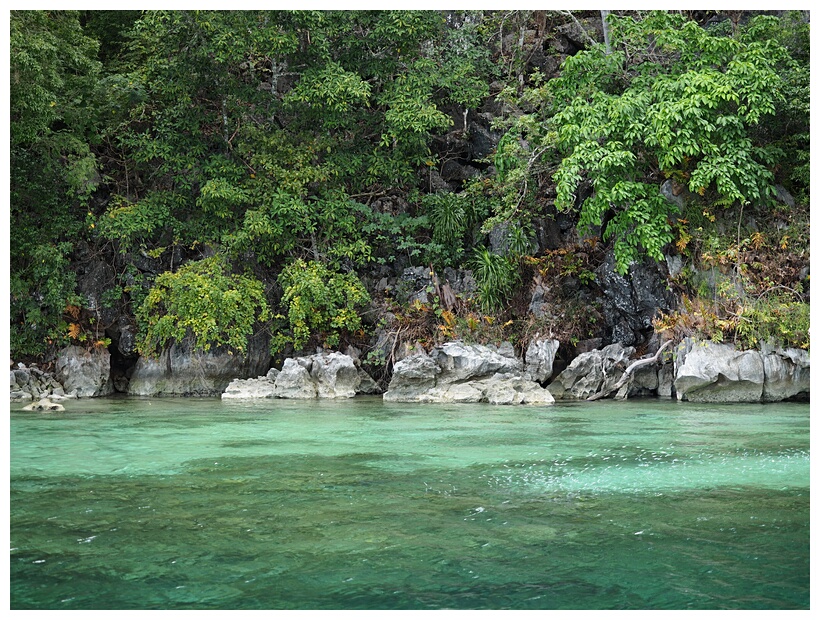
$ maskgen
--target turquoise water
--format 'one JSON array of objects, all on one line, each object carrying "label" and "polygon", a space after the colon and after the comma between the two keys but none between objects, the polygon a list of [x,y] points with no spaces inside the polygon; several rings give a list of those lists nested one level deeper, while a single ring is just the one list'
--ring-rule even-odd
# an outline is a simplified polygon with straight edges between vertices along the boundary
[{"label": "turquoise water", "polygon": [[225,403],[215,399],[97,399],[68,402],[66,413],[12,412],[10,426],[10,602],[13,609],[805,609],[809,608],[809,406],[805,404],[712,406],[656,400],[560,404],[549,408],[386,404],[376,397],[342,401]]}]

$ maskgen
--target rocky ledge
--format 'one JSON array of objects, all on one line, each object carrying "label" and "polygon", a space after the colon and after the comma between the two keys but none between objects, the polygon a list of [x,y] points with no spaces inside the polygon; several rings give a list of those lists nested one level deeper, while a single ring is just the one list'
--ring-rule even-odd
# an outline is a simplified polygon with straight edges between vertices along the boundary
[{"label": "rocky ledge", "polygon": [[617,343],[578,356],[547,388],[556,399],[584,399],[591,400],[614,391],[618,388],[616,397],[645,396],[674,397],[681,401],[725,403],[774,402],[792,399],[808,400],[810,389],[810,361],[808,351],[791,348],[778,348],[765,345],[759,350],[737,350],[733,345],[686,338],[673,349],[666,363],[644,364],[628,377],[624,377],[630,366],[637,367],[634,361],[628,365],[635,350]]},{"label": "rocky ledge", "polygon": [[[525,371],[523,362],[515,356],[512,346],[508,344],[497,347],[478,345],[468,345],[461,342],[450,342],[433,349],[430,354],[418,353],[403,359],[395,365],[391,381],[383,397],[385,401],[431,403],[473,403],[484,402],[492,404],[534,404],[545,405],[554,403],[552,395],[531,378],[532,369],[543,374],[545,360],[529,365],[531,371]],[[553,360],[549,360],[550,372]]]},{"label": "rocky ledge", "polygon": [[222,395],[222,399],[247,399],[270,398],[305,399],[322,398],[349,398],[359,394],[374,394],[380,392],[377,384],[364,370],[357,366],[353,357],[337,352],[321,353],[306,357],[290,358],[285,360],[282,370],[271,369],[266,376],[248,379],[237,379],[231,382]]}]

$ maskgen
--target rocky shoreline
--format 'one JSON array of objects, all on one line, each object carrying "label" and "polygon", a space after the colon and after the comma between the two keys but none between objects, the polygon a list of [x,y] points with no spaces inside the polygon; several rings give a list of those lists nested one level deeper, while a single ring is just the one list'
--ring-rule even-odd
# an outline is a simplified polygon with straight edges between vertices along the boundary
[{"label": "rocky shoreline", "polygon": [[[635,361],[635,348],[616,343],[579,354],[562,372],[552,373],[559,341],[546,339],[532,341],[523,357],[518,357],[510,343],[493,346],[451,341],[434,347],[428,352],[418,346],[396,363],[386,391],[363,369],[357,351],[323,353],[286,359],[281,369],[269,368],[264,374],[247,372],[248,365],[241,358],[225,353],[178,353],[163,360],[144,360],[129,382],[127,394],[134,396],[208,396],[235,399],[285,398],[290,399],[349,398],[364,394],[381,394],[384,401],[416,403],[470,403],[552,405],[556,400],[592,400],[610,396],[615,398],[654,397],[693,402],[732,403],[777,402],[785,400],[809,400],[810,385],[810,359],[807,350],[764,346],[757,350],[738,350],[732,345],[687,338],[667,351],[656,351]],[[50,409],[47,404],[66,399],[108,396],[115,392],[108,351],[102,348],[89,351],[73,345],[61,351],[52,374],[33,365],[15,364],[10,373],[10,401],[31,403],[29,409]]]}]

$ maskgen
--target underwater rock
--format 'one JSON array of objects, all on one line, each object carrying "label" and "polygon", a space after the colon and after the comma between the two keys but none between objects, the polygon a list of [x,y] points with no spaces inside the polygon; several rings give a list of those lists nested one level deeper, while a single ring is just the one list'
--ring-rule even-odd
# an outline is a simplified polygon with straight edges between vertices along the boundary
[{"label": "underwater rock", "polygon": [[64,406],[58,403],[55,403],[47,399],[42,399],[37,402],[30,404],[24,407],[23,406],[23,410],[30,411],[63,411],[65,410]]}]

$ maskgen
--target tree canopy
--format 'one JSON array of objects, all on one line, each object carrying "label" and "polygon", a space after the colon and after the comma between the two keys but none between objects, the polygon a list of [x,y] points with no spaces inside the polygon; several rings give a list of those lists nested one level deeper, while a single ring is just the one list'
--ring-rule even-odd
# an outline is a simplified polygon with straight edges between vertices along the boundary
[{"label": "tree canopy", "polygon": [[[755,14],[739,20],[714,12],[698,18],[679,12],[609,12],[609,48],[591,26],[583,35],[583,49],[566,50],[555,41],[580,20],[567,11],[372,11],[12,11],[10,16],[11,356],[36,356],[78,337],[77,307],[98,317],[77,289],[77,265],[92,256],[109,264],[117,275],[109,300],[139,326],[142,352],[154,352],[189,334],[201,348],[224,345],[241,352],[248,335],[261,326],[275,334],[275,347],[334,346],[363,329],[360,317],[372,300],[374,274],[415,265],[474,269],[478,293],[469,314],[513,312],[513,298],[551,255],[535,241],[534,222],[565,213],[580,232],[599,230],[603,243],[612,243],[619,273],[646,255],[656,260],[697,234],[697,223],[661,190],[667,181],[691,194],[689,203],[705,214],[735,208],[772,212],[778,183],[808,204],[809,26],[800,14]],[[467,172],[447,185],[437,181],[448,165]],[[482,153],[475,146],[479,129],[495,142]],[[563,258],[565,273],[592,273]],[[138,267],[145,261],[161,262],[160,274]],[[506,230],[503,244],[491,239]],[[599,14],[581,16],[587,25]]]}]

